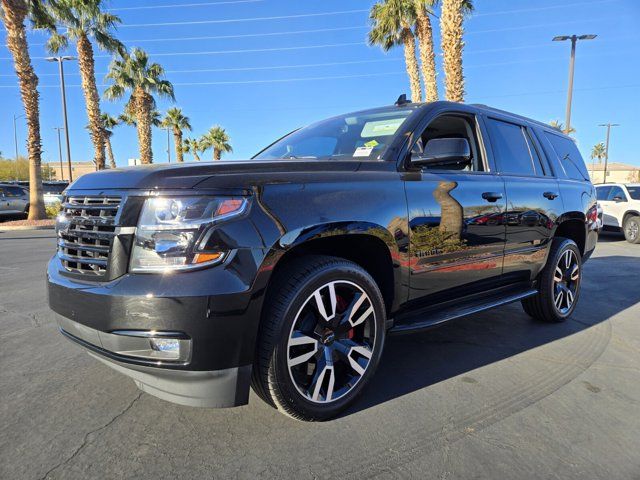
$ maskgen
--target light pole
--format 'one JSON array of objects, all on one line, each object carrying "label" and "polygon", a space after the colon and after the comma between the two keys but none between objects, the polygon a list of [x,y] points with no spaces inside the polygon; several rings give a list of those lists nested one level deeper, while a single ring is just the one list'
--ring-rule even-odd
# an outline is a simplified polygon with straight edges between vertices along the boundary
[{"label": "light pole", "polygon": [[62,149],[61,144],[60,131],[64,129],[63,127],[53,127],[55,128],[53,129],[57,131],[58,144],[59,154],[59,159],[61,171],[61,180],[64,180],[63,162],[62,157]]},{"label": "light pole", "polygon": [[18,152],[17,131],[17,127],[16,123],[19,118],[27,116],[25,115],[27,114],[15,115],[14,113],[13,118],[14,133],[15,155],[16,168],[15,171],[15,179],[17,182],[19,173],[18,162]]},{"label": "light pole", "polygon": [[75,60],[75,57],[69,56],[59,56],[55,57],[47,57],[46,60],[53,62],[58,62],[60,79],[64,127],[66,140],[67,158],[69,181],[71,183],[73,179],[72,174],[70,147],[69,134],[67,116],[66,98],[63,63],[66,60]]},{"label": "light pole", "polygon": [[571,127],[570,123],[571,113],[572,96],[573,86],[576,44],[578,40],[590,40],[594,39],[598,36],[594,34],[587,34],[585,35],[557,36],[552,39],[554,41],[560,41],[571,40],[571,52],[569,70],[569,84],[568,89],[566,110],[565,127],[565,133],[569,133]]},{"label": "light pole", "polygon": [[605,148],[605,160],[603,176],[603,183],[606,183],[607,170],[608,162],[609,154],[608,156],[609,149],[610,131],[612,127],[621,126],[618,124],[606,123],[608,124],[600,124],[597,126],[607,127],[606,139]]},{"label": "light pole", "polygon": [[171,127],[167,126],[168,127],[162,128],[167,131],[167,153],[168,163],[172,162],[171,161],[170,148],[170,131]]}]

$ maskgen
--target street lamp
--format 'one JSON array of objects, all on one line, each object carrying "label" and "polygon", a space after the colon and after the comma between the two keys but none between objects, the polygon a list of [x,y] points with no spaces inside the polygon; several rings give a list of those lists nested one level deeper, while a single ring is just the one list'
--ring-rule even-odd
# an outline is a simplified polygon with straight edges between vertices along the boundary
[{"label": "street lamp", "polygon": [[55,128],[53,129],[57,131],[58,144],[59,154],[59,159],[61,171],[61,180],[64,180],[63,164],[62,155],[62,149],[61,144],[60,131],[65,129],[62,127],[53,127]]},{"label": "street lamp", "polygon": [[608,159],[609,143],[611,126],[612,127],[620,126],[620,124],[616,124],[608,123],[606,124],[600,124],[597,126],[606,127],[607,127],[606,139],[605,150],[605,162],[603,176],[603,183],[606,183],[607,169],[608,163]]},{"label": "street lamp", "polygon": [[15,155],[16,168],[15,171],[16,174],[15,179],[17,182],[18,178],[19,172],[18,163],[18,152],[17,131],[17,127],[16,123],[17,119],[24,117],[26,117],[26,114],[16,115],[14,113],[13,118],[14,133]]},{"label": "street lamp", "polygon": [[571,52],[569,70],[569,81],[566,110],[565,129],[565,133],[569,133],[571,127],[570,122],[572,97],[574,73],[575,55],[576,42],[579,40],[590,40],[594,39],[598,36],[594,34],[585,34],[587,35],[555,36],[551,41],[562,41],[571,40]]},{"label": "street lamp", "polygon": [[58,62],[59,66],[59,72],[61,89],[61,93],[63,113],[64,128],[65,132],[67,153],[67,159],[69,180],[70,184],[73,180],[72,176],[72,172],[70,148],[69,134],[67,116],[66,97],[64,75],[63,62],[69,60],[75,60],[75,57],[69,56],[58,56],[56,57],[47,57],[46,60],[52,62]]},{"label": "street lamp", "polygon": [[167,153],[168,163],[172,162],[171,161],[170,146],[170,133],[171,127],[168,126],[162,129],[167,131]]}]

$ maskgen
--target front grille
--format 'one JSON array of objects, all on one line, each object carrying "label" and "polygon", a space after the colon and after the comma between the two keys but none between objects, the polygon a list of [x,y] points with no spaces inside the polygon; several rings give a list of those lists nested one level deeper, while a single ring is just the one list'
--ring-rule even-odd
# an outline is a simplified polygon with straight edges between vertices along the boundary
[{"label": "front grille", "polygon": [[102,276],[106,273],[116,231],[115,221],[122,198],[115,196],[69,196],[62,205],[62,211],[68,220],[68,228],[61,229],[58,233],[58,256],[66,270],[70,272],[92,276]]}]

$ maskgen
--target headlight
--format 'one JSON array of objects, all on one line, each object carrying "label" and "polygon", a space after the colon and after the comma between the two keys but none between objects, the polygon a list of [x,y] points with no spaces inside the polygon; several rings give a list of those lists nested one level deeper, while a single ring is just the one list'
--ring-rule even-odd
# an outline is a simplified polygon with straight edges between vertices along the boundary
[{"label": "headlight", "polygon": [[225,197],[188,196],[190,197],[159,197],[146,199],[138,223],[130,264],[130,272],[162,272],[191,269],[219,262],[224,258],[226,251],[203,251],[198,249],[198,242],[207,227],[216,222],[245,212],[247,202],[245,198]]}]

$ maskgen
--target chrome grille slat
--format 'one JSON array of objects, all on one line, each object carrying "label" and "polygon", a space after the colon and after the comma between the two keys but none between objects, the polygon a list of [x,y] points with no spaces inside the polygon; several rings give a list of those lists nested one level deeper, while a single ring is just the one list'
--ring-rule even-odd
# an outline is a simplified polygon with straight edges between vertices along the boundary
[{"label": "chrome grille slat", "polygon": [[94,245],[90,245],[82,243],[72,242],[67,242],[61,239],[58,241],[58,246],[68,250],[82,250],[97,253],[103,253],[108,255],[109,251],[109,246]]},{"label": "chrome grille slat", "polygon": [[66,270],[73,273],[83,274],[89,276],[100,277],[105,275],[108,267],[113,240],[116,234],[116,218],[122,198],[116,196],[100,195],[98,196],[68,196],[62,204],[62,212],[69,220],[68,229],[58,232],[58,256]]}]

